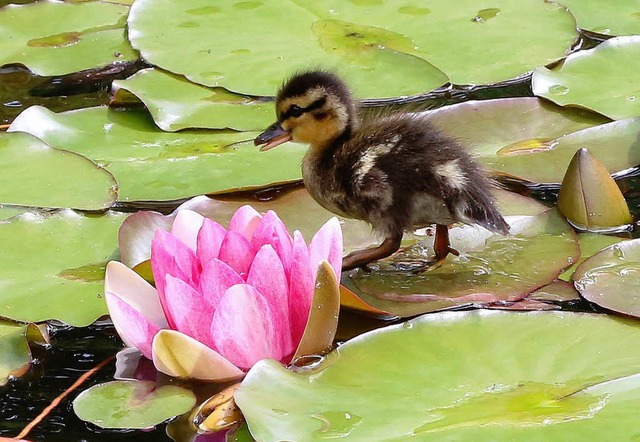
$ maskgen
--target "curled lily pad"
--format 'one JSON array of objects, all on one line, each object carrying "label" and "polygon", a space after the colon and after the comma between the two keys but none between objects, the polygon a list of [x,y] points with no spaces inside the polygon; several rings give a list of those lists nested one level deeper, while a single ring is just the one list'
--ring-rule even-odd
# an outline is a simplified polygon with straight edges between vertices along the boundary
[{"label": "curled lily pad", "polygon": [[264,153],[257,152],[252,142],[257,133],[243,133],[231,131],[197,131],[170,133],[159,130],[146,112],[122,112],[110,111],[104,106],[54,114],[43,107],[33,106],[22,113],[12,124],[9,130],[30,133],[52,146],[82,154],[110,171],[119,183],[119,201],[137,201],[146,200],[163,201],[185,198],[200,194],[228,192],[234,190],[258,188],[301,179],[300,164],[306,146],[292,144]]},{"label": "curled lily pad", "polygon": [[31,367],[32,357],[26,337],[26,325],[4,322],[0,322],[0,386],[5,385],[11,377],[20,377]]},{"label": "curled lily pad", "polygon": [[[508,0],[496,0],[486,7],[472,0],[458,1],[455,9],[445,0],[432,1],[426,6],[411,5],[403,1],[374,2],[370,1],[305,3],[282,0],[268,2],[249,1],[212,5],[204,0],[184,4],[163,0],[139,0],[134,3],[129,18],[129,38],[145,59],[167,70],[181,74],[198,83],[253,95],[273,95],[283,79],[302,67],[323,66],[336,69],[352,84],[358,98],[391,97],[426,92],[447,82],[444,72],[457,84],[493,83],[512,78],[563,56],[577,36],[573,17],[564,9],[553,3],[528,0],[515,3]],[[260,82],[243,74],[248,71],[260,72]],[[178,53],[170,49],[180,43],[184,50]],[[513,51],[524,44],[528,51]],[[157,26],[159,18],[164,22],[161,30]]]},{"label": "curled lily pad", "polygon": [[371,273],[359,273],[351,281],[343,279],[343,283],[354,290],[357,295],[369,305],[394,315],[405,317],[456,306],[477,305],[499,301],[517,301],[536,289],[551,282],[579,256],[578,244],[570,227],[554,209],[537,216],[506,217],[511,227],[511,234],[505,237],[493,234],[477,226],[459,226],[450,230],[451,244],[460,252],[460,256],[448,258],[441,267],[418,274],[396,271],[395,266],[405,261],[424,260],[431,252],[433,237],[429,237],[398,255],[393,264],[383,262],[374,266]]},{"label": "curled lily pad", "polygon": [[577,20],[577,25],[582,29],[601,34],[608,35],[623,35],[640,34],[640,3],[636,0],[610,0],[607,4],[606,8],[597,0],[561,0],[560,3],[568,7]]},{"label": "curled lily pad", "polygon": [[0,65],[20,63],[26,66],[34,73],[44,76],[59,75],[83,70],[115,62],[136,59],[137,55],[125,38],[126,18],[129,10],[127,6],[102,2],[88,2],[81,4],[47,0],[25,5],[8,5],[0,9]]},{"label": "curled lily pad", "polygon": [[144,381],[114,381],[91,387],[78,395],[73,403],[73,409],[78,417],[102,428],[143,429],[150,428],[169,419],[187,412],[196,404],[196,398],[192,392],[181,387],[170,385],[166,385],[158,388],[154,382]]},{"label": "curled lily pad", "polygon": [[211,88],[189,82],[186,78],[155,68],[142,70],[125,80],[115,80],[112,87],[126,90],[140,99],[151,113],[156,124],[164,131],[175,131],[187,128],[193,128],[249,130],[262,130],[274,121],[274,104],[269,100],[252,98],[231,93],[221,88]]},{"label": "curled lily pad", "polygon": [[339,438],[346,440],[412,440],[427,441],[458,440],[490,441],[503,440],[547,440],[630,439],[637,431],[633,425],[638,414],[628,412],[640,405],[640,329],[637,323],[599,315],[558,312],[523,313],[472,311],[425,315],[408,322],[364,334],[344,344],[311,373],[291,373],[272,360],[261,361],[250,371],[235,395],[236,402],[242,409],[253,437],[261,441],[304,440],[312,441]]},{"label": "curled lily pad", "polygon": [[605,248],[624,240],[623,238],[601,234],[584,232],[578,234],[578,240],[580,248],[580,256],[579,260],[561,274],[558,278],[564,281],[571,281],[571,278],[575,270],[582,262]]},{"label": "curled lily pad", "polygon": [[614,119],[621,119],[640,115],[640,81],[634,73],[640,68],[640,36],[635,35],[609,39],[592,49],[577,52],[569,56],[560,64],[550,69],[543,67],[536,68],[533,74],[532,85],[534,94],[548,99],[558,104],[566,106],[577,106],[594,110]]},{"label": "curled lily pad", "polygon": [[109,212],[100,216],[84,216],[69,210],[64,210],[51,215],[23,214],[0,224],[0,236],[3,240],[0,256],[0,284],[3,288],[2,316],[25,322],[38,322],[50,319],[56,319],[75,326],[87,326],[108,312],[102,295],[106,261],[117,251],[117,231],[126,215]]},{"label": "curled lily pad", "polygon": [[563,281],[555,281],[550,284],[540,288],[527,296],[527,299],[544,302],[552,302],[556,303],[560,302],[575,301],[579,300],[579,294],[575,288],[571,283]]},{"label": "curled lily pad", "polygon": [[613,245],[585,260],[576,270],[573,276],[576,288],[585,299],[609,310],[633,316],[640,317],[640,295],[638,291],[638,282],[640,278],[640,238]]},{"label": "curled lily pad", "polygon": [[[108,208],[115,202],[117,195],[117,186],[114,177],[107,171],[81,155],[52,148],[33,136],[25,133],[0,133],[0,160],[4,170],[0,177],[0,203],[26,206],[54,208],[73,208],[85,210],[100,210]],[[71,173],[74,179],[68,179]]]},{"label": "curled lily pad", "polygon": [[603,164],[589,152],[585,147],[576,152],[568,167],[562,183],[558,198],[558,209],[567,219],[570,223],[579,229],[590,231],[605,231],[627,227],[633,221],[627,204],[619,188]]}]

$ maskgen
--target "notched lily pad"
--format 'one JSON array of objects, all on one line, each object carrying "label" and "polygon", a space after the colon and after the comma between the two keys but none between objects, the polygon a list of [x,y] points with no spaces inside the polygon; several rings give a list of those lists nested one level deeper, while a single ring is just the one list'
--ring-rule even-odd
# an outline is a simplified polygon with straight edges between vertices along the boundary
[{"label": "notched lily pad", "polygon": [[125,429],[148,429],[169,419],[187,412],[196,404],[196,398],[192,392],[178,386],[166,385],[158,388],[154,382],[144,381],[114,381],[91,387],[78,395],[73,403],[73,410],[79,418],[92,423],[102,428]]},{"label": "notched lily pad", "polygon": [[7,5],[0,10],[0,65],[21,63],[26,66],[33,72],[42,76],[60,75],[105,65],[115,62],[135,60],[137,55],[125,37],[126,18],[129,10],[128,6],[98,2],[88,2],[81,4],[47,0],[25,5]]},{"label": "notched lily pad", "polygon": [[634,425],[638,413],[630,413],[640,402],[640,327],[637,323],[601,315],[555,312],[524,313],[473,311],[469,312],[448,312],[422,316],[411,321],[364,334],[347,342],[329,356],[315,371],[294,374],[271,360],[260,361],[250,370],[234,397],[242,410],[254,438],[263,441],[302,440],[315,441],[337,438],[352,440],[415,440],[426,441],[457,440],[491,441],[502,440],[553,440],[614,438],[627,441],[637,432]]},{"label": "notched lily pad", "polygon": [[0,224],[0,236],[3,240],[0,256],[0,284],[3,288],[3,316],[23,322],[39,322],[50,319],[56,319],[77,326],[86,326],[107,313],[106,305],[102,297],[104,273],[101,266],[117,251],[117,231],[126,215],[109,212],[100,216],[84,216],[69,210],[65,210],[49,215],[27,213]]},{"label": "notched lily pad", "polygon": [[640,115],[640,81],[634,73],[640,68],[640,35],[611,38],[592,49],[580,51],[570,55],[560,64],[550,69],[540,66],[533,71],[532,84],[534,94],[548,99],[562,106],[578,106],[596,111],[614,119],[622,119]]},{"label": "notched lily pad", "polygon": [[82,154],[111,172],[119,184],[119,201],[125,202],[140,201],[163,201],[180,199],[202,194],[213,194],[245,189],[252,189],[301,180],[300,163],[307,146],[292,143],[265,153],[259,153],[251,141],[258,133],[226,131],[183,131],[175,134],[159,131],[146,111],[115,112],[103,107],[90,108],[60,113],[54,113],[42,107],[33,106],[22,113],[12,124],[9,130],[30,133],[52,146]]},{"label": "notched lily pad", "polygon": [[112,83],[117,95],[121,93],[119,89],[127,91],[140,99],[151,113],[155,122],[162,130],[171,132],[189,128],[223,129],[228,128],[242,131],[253,130],[262,130],[274,121],[274,105],[272,101],[259,98],[255,98],[234,94],[221,88],[210,88],[190,82],[186,78],[155,68],[141,70],[125,80],[117,80]]},{"label": "notched lily pad", "polygon": [[575,286],[583,297],[589,301],[609,310],[628,315],[640,317],[640,294],[638,290],[638,282],[640,278],[640,238],[615,244],[592,256],[579,265],[573,276]]},{"label": "notched lily pad", "polygon": [[452,246],[460,251],[460,256],[448,258],[441,267],[418,274],[397,270],[397,266],[405,262],[423,260],[432,255],[432,236],[408,249],[392,260],[373,265],[372,273],[357,273],[351,281],[343,280],[343,284],[354,291],[362,300],[374,307],[394,315],[405,317],[458,306],[479,305],[501,301],[518,301],[534,290],[551,282],[579,256],[578,244],[570,227],[554,209],[537,216],[506,217],[511,226],[511,234],[505,237],[495,235],[478,226],[461,226],[451,229],[450,234]]}]

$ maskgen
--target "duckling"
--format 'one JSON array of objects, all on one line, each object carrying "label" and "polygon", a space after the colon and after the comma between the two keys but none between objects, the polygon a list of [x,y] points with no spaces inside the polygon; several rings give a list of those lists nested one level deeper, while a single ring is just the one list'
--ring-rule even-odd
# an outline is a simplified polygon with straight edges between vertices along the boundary
[{"label": "duckling", "polygon": [[310,144],[302,163],[302,173],[305,186],[314,199],[326,209],[342,216],[368,221],[384,240],[378,247],[352,252],[343,259],[343,270],[366,268],[369,263],[389,256],[399,250],[404,231],[436,224],[435,248],[435,264],[440,265],[449,254],[459,254],[449,244],[448,225],[458,221],[469,224],[478,224],[496,233],[507,234],[510,228],[497,209],[491,194],[492,183],[481,167],[458,142],[435,129],[424,115],[398,113],[363,121],[359,121],[356,105],[346,84],[337,76],[321,69],[297,73],[282,85],[276,96],[277,121],[254,140],[254,144],[265,151],[290,140]]}]

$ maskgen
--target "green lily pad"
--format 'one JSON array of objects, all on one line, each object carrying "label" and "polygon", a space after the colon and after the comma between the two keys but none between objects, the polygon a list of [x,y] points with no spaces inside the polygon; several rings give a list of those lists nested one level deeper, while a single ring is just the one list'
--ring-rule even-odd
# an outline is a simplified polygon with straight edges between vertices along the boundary
[{"label": "green lily pad", "polygon": [[[172,214],[165,216],[157,212],[141,211],[130,216],[122,225],[119,235],[119,242],[122,262],[129,267],[133,267],[150,258],[151,241],[157,228],[169,230],[178,211],[182,209],[190,209],[216,221],[226,227],[235,211],[243,205],[249,204],[262,213],[274,209],[291,233],[295,230],[300,230],[306,241],[310,241],[317,230],[334,215],[316,203],[303,187],[282,192],[278,195],[265,201],[260,201],[253,198],[236,196],[220,198],[197,197],[182,204]],[[372,234],[370,226],[365,222],[338,217],[341,223],[344,241],[344,251],[348,252],[369,246],[377,241]]]},{"label": "green lily pad", "polygon": [[633,316],[640,317],[640,294],[638,290],[638,282],[640,278],[640,238],[613,245],[585,260],[576,270],[573,276],[575,286],[583,297],[589,301],[609,310]]},{"label": "green lily pad", "polygon": [[[567,11],[553,3],[530,0],[517,2],[502,0],[480,3],[473,0],[457,1],[455,9],[445,0],[432,0],[427,7],[408,4],[404,1],[332,1],[305,3],[282,0],[268,2],[248,1],[212,5],[205,0],[199,0],[188,4],[166,0],[137,0],[132,7],[129,19],[129,38],[145,59],[167,70],[184,75],[194,82],[252,95],[273,95],[283,79],[302,68],[321,66],[335,69],[351,83],[358,98],[379,98],[418,94],[431,90],[447,82],[444,72],[457,84],[494,83],[514,77],[564,56],[577,36],[574,19]],[[249,76],[245,72],[259,72],[260,82]],[[171,49],[177,44],[184,50],[177,52]],[[528,51],[517,51],[525,45]]]},{"label": "green lily pad", "polygon": [[543,148],[543,142],[550,142],[556,138],[577,131],[609,122],[608,118],[586,110],[571,108],[564,108],[539,98],[526,97],[476,101],[468,101],[450,106],[443,107],[429,112],[430,122],[442,131],[463,141],[468,148],[481,158],[494,156],[500,150],[506,147],[526,149],[528,145],[535,148],[532,141],[538,140],[539,147]]},{"label": "green lily pad", "polygon": [[121,5],[102,2],[89,2],[78,4],[47,0],[25,5],[8,5],[0,9],[0,65],[19,63],[25,65],[33,72],[42,76],[61,75],[121,61],[135,60],[138,56],[125,38],[125,26],[129,7]]},{"label": "green lily pad", "polygon": [[36,137],[23,133],[0,133],[0,162],[3,166],[3,172],[0,176],[0,203],[36,207],[59,208],[73,208],[85,210],[101,210],[110,207],[116,199],[117,189],[114,177],[107,171],[80,155],[51,148]]},{"label": "green lily pad", "polygon": [[563,281],[553,281],[551,284],[544,286],[528,295],[526,299],[534,301],[559,303],[560,302],[576,301],[580,300],[579,295],[573,284]]},{"label": "green lily pad", "polygon": [[575,16],[578,26],[582,29],[605,35],[625,35],[640,34],[640,1],[636,0],[609,0],[604,8],[599,0],[562,0],[558,2],[568,7],[571,13]]},{"label": "green lily pad", "polygon": [[573,263],[572,266],[565,270],[558,278],[564,281],[571,281],[572,276],[578,266],[588,258],[600,251],[614,244],[624,241],[624,238],[595,233],[578,233],[578,239],[580,250],[580,257],[578,261]]},{"label": "green lily pad", "polygon": [[73,408],[77,416],[81,419],[92,423],[102,428],[137,429],[148,429],[178,415],[188,412],[196,403],[195,395],[190,391],[184,388],[172,385],[166,385],[158,388],[155,382],[145,381],[114,381],[91,387],[78,395],[73,403]]},{"label": "green lily pad", "polygon": [[249,372],[234,397],[242,410],[254,438],[263,442],[289,440],[315,441],[337,438],[344,440],[494,441],[499,440],[535,441],[546,440],[630,440],[635,436],[640,397],[640,327],[637,323],[599,315],[559,312],[524,313],[472,311],[425,315],[409,322],[364,334],[342,345],[313,371],[295,374],[272,360],[259,361]]},{"label": "green lily pad", "polygon": [[[181,199],[196,195],[219,193],[242,189],[258,188],[301,179],[300,163],[307,146],[291,144],[262,154],[251,143],[258,133],[225,131],[183,131],[179,133],[167,133],[158,129],[148,114],[142,111],[120,112],[98,107],[60,113],[53,113],[42,107],[34,106],[21,113],[8,130],[31,133],[51,146],[79,153],[101,165],[113,174],[119,185],[119,201],[137,201],[148,200],[161,201]],[[245,139],[247,143],[235,144]]]},{"label": "green lily pad", "polygon": [[21,213],[25,212],[25,209],[21,208],[13,207],[6,207],[0,206],[0,221],[3,221],[8,219]]},{"label": "green lily pad", "polygon": [[[596,111],[614,119],[621,119],[640,115],[640,79],[634,74],[640,67],[640,36],[636,35],[609,39],[592,49],[577,52],[569,56],[560,64],[551,69],[539,67],[534,70],[532,81],[532,87],[535,95],[543,97],[563,106],[578,106]],[[640,16],[635,20],[640,24]]]},{"label": "green lily pad", "polygon": [[103,289],[104,266],[117,249],[117,231],[126,215],[109,212],[100,216],[84,216],[69,210],[64,210],[48,216],[26,213],[0,224],[0,236],[3,240],[0,256],[0,285],[2,289],[2,316],[25,322],[38,322],[50,319],[56,319],[75,326],[86,326],[107,313],[106,305],[102,297]]},{"label": "green lily pad", "polygon": [[175,131],[187,128],[223,129],[228,128],[238,130],[262,130],[274,121],[274,106],[272,101],[247,97],[231,93],[221,88],[211,88],[193,83],[180,76],[153,68],[139,71],[125,80],[115,80],[112,87],[124,89],[140,99],[151,113],[156,124],[164,131]]},{"label": "green lily pad", "polygon": [[368,304],[396,316],[406,317],[457,306],[480,305],[502,301],[518,301],[536,289],[551,282],[579,256],[578,244],[570,227],[554,209],[537,216],[507,217],[507,221],[511,226],[511,234],[505,237],[493,234],[477,226],[459,226],[450,230],[451,245],[460,252],[460,257],[450,256],[441,267],[415,275],[405,271],[397,272],[397,266],[406,261],[424,260],[433,255],[432,248],[433,237],[429,237],[397,256],[392,266],[388,261],[373,265],[372,273],[359,273],[350,281],[343,278],[342,282]]},{"label": "green lily pad", "polygon": [[26,325],[4,322],[0,322],[0,386],[5,385],[11,377],[18,377],[25,373],[31,365],[32,357],[26,337]]}]

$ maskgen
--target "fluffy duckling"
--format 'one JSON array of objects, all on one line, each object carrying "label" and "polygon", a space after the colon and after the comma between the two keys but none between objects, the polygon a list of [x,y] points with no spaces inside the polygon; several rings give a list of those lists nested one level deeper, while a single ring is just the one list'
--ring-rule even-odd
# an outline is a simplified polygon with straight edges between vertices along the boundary
[{"label": "fluffy duckling", "polygon": [[470,224],[478,224],[496,233],[507,234],[509,227],[495,206],[491,193],[491,182],[477,163],[460,144],[437,130],[421,115],[403,113],[393,114],[363,122],[359,121],[356,106],[345,83],[333,73],[316,70],[297,74],[283,84],[276,97],[277,122],[256,138],[255,143],[264,151],[290,140],[311,145],[302,162],[302,173],[305,186],[316,201],[325,208],[342,216],[368,221],[384,240],[380,246],[351,253],[344,258],[343,269],[364,268],[371,262],[390,256],[400,248],[403,231],[436,224],[435,253],[436,263],[441,263],[449,253],[458,254],[449,244],[448,225],[458,221]]}]

